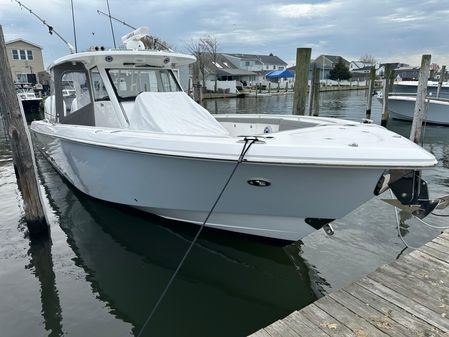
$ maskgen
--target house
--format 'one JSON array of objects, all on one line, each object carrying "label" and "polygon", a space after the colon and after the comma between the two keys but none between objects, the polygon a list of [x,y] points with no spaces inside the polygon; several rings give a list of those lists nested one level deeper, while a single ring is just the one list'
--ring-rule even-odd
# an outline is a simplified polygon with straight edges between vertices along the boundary
[{"label": "house", "polygon": [[34,85],[40,82],[39,73],[44,72],[44,67],[42,53],[42,47],[34,43],[21,39],[16,39],[11,41],[6,42],[6,48],[13,78],[16,83],[30,83]]},{"label": "house", "polygon": [[[330,70],[332,70],[337,62],[341,59],[345,65],[349,68],[350,64],[350,62],[343,58],[344,57],[333,55],[320,55],[312,62],[315,63],[320,69],[320,78],[323,79],[328,79],[330,76]],[[309,80],[311,77],[312,70],[310,67],[309,70]]]},{"label": "house", "polygon": [[418,80],[419,77],[420,67],[415,66],[403,66],[394,69],[394,75],[396,79],[407,80]]},{"label": "house", "polygon": [[[385,66],[387,63],[381,63],[376,69],[376,76],[378,76],[383,77],[385,72]],[[390,64],[390,68],[393,70],[404,67],[409,67],[409,65],[408,64],[396,62],[397,63],[389,63],[387,64]]]},{"label": "house", "polygon": [[206,80],[236,80],[243,83],[254,84],[266,81],[265,75],[274,70],[284,70],[287,64],[287,63],[272,54],[266,55],[242,54],[218,53],[215,61],[208,61],[206,66],[207,70]]},{"label": "house", "polygon": [[[310,63],[309,70],[308,79],[311,80],[312,78],[313,64],[316,64],[320,70],[320,80],[328,79],[330,76],[330,70],[332,70],[340,58],[343,62],[349,69],[350,62],[340,56],[328,55],[319,55],[315,60]],[[292,66],[287,69],[296,72],[296,66]]]}]

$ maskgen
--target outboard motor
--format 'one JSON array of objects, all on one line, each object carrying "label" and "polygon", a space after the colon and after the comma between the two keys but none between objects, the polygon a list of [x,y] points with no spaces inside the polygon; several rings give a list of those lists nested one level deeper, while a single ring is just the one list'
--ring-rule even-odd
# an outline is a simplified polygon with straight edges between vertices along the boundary
[{"label": "outboard motor", "polygon": [[385,172],[379,181],[374,192],[375,195],[378,195],[390,188],[397,199],[381,199],[385,202],[409,213],[421,219],[425,217],[435,209],[442,209],[449,206],[449,195],[433,199],[429,199],[428,186],[426,181],[421,178],[421,171],[390,170]]}]

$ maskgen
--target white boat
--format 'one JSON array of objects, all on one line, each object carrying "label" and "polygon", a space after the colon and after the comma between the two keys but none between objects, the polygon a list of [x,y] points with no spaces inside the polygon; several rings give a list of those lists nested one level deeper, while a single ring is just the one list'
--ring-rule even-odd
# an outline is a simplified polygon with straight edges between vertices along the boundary
[{"label": "white boat", "polygon": [[38,115],[40,110],[40,104],[43,98],[37,97],[31,85],[25,84],[16,84],[16,94],[18,99],[21,103],[28,121],[28,118],[30,122],[34,117]]},{"label": "white boat", "polygon": [[[391,118],[400,120],[411,121],[413,120],[414,113],[416,102],[416,94],[409,95],[405,94],[392,93],[388,97],[388,108]],[[449,99],[441,98],[433,98],[432,96],[428,96],[425,101],[425,109],[424,116],[426,123],[442,125],[449,125]],[[382,94],[380,93],[377,97],[382,104]]]},{"label": "white boat", "polygon": [[[417,94],[418,81],[412,80],[405,80],[403,81],[395,81],[393,84],[393,92],[401,94]],[[436,97],[438,89],[438,85],[439,85],[438,81],[428,81],[427,86],[427,93],[432,96]],[[440,97],[445,98],[449,98],[449,82],[445,81],[447,82],[443,82],[440,90]]]},{"label": "white boat", "polygon": [[[210,227],[258,236],[295,241],[347,214],[388,187],[388,178],[401,176],[437,164],[434,156],[407,139],[376,125],[322,117],[266,115],[219,115],[214,117],[183,92],[172,70],[178,66],[195,62],[194,57],[173,52],[149,50],[112,50],[73,54],[59,59],[50,66],[55,95],[46,100],[45,120],[31,123],[31,129],[35,144],[61,174],[79,190],[95,198],[126,205],[167,218],[199,224],[203,223],[240,157],[247,136],[257,136],[257,141],[251,145],[206,224]],[[62,82],[66,81],[72,82],[77,94],[69,106],[64,101]]]}]

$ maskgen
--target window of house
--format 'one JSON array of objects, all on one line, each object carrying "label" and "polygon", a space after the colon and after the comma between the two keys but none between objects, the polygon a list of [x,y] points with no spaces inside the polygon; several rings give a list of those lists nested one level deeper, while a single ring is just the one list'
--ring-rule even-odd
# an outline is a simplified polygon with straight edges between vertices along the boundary
[{"label": "window of house", "polygon": [[18,60],[19,58],[19,51],[15,49],[12,50],[12,55],[13,59]]},{"label": "window of house", "polygon": [[20,59],[22,60],[26,60],[26,55],[25,50],[21,50],[19,51],[20,53]]},{"label": "window of house", "polygon": [[249,61],[245,61],[245,66],[248,67],[250,66],[250,62]]},{"label": "window of house", "polygon": [[16,78],[18,83],[27,83],[28,81],[28,79],[27,74],[21,73],[17,74],[16,73]]},{"label": "window of house", "polygon": [[28,60],[33,60],[33,55],[32,50],[28,50],[26,51],[27,57]]}]

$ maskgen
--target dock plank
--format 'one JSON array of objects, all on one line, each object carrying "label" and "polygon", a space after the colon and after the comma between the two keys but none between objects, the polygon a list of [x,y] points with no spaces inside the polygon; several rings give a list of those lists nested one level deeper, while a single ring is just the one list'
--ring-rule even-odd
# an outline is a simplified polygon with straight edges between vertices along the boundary
[{"label": "dock plank", "polygon": [[444,332],[441,330],[433,326],[424,320],[416,316],[393,303],[378,295],[355,283],[345,288],[343,291],[348,293],[378,311],[390,318],[390,319],[407,328],[412,336],[422,334],[425,336],[435,334],[435,336],[443,336]]},{"label": "dock plank", "polygon": [[259,331],[259,335],[252,334],[251,337],[332,337],[336,336],[367,337],[449,337],[449,229],[436,238],[409,254],[401,257],[387,265],[382,266],[375,271],[346,287],[324,297],[299,311],[294,312],[286,317]]},{"label": "dock plank", "polygon": [[353,337],[355,336],[351,330],[350,330],[343,324],[324,311],[319,308],[314,304],[312,304],[300,310],[305,317],[306,317],[320,329],[330,336],[341,337]]},{"label": "dock plank", "polygon": [[405,263],[401,263],[393,262],[391,265],[396,268],[412,275],[420,279],[428,279],[435,282],[439,282],[443,286],[449,286],[449,270],[439,267],[439,265],[435,264],[429,259],[424,260],[420,260],[416,258],[411,258],[409,255],[403,258]]},{"label": "dock plank", "polygon": [[337,292],[327,295],[350,310],[356,310],[358,315],[389,336],[394,337],[410,337],[410,328],[400,324],[393,320],[387,315],[377,310],[368,303],[366,303],[344,291],[337,291]]},{"label": "dock plank", "polygon": [[357,336],[387,337],[387,335],[378,329],[370,323],[358,315],[348,309],[336,301],[332,297],[328,296],[315,302],[316,306],[318,307],[342,323],[348,328]]},{"label": "dock plank", "polygon": [[408,277],[398,270],[391,267],[384,267],[381,271],[377,271],[369,275],[368,277],[405,296],[408,296],[418,303],[437,313],[443,317],[449,317],[448,292],[443,290],[438,283],[425,282],[415,278]]},{"label": "dock plank", "polygon": [[297,332],[299,336],[304,337],[330,337],[325,332],[318,328],[299,311],[296,311],[284,318],[284,322],[295,331]]},{"label": "dock plank", "polygon": [[417,302],[411,299],[406,295],[401,294],[367,277],[366,277],[356,282],[356,283],[374,293],[385,298],[389,301],[403,308],[407,311],[445,332],[449,332],[449,320],[445,318]]},{"label": "dock plank", "polygon": [[286,324],[279,320],[263,329],[272,337],[298,337],[298,334]]}]

